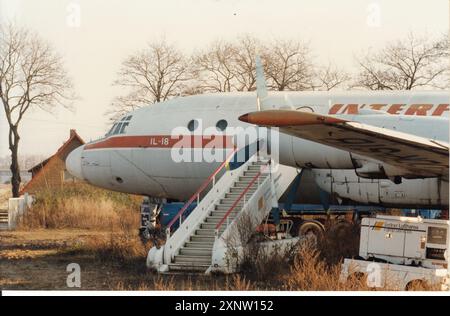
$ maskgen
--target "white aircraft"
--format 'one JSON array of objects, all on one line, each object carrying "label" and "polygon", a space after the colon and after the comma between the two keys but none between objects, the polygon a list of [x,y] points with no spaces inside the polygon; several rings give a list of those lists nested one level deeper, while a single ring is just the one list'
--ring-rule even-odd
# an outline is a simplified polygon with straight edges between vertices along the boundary
[{"label": "white aircraft", "polygon": [[[182,97],[134,110],[118,120],[103,138],[86,144],[73,151],[66,160],[67,169],[75,176],[97,186],[117,191],[182,201],[187,200],[213,171],[220,165],[221,161],[210,161],[211,154],[225,158],[233,150],[237,133],[235,127],[247,128],[251,124],[279,128],[279,162],[284,165],[312,169],[318,185],[327,192],[337,194],[339,198],[364,203],[403,207],[448,208],[448,152],[449,130],[448,122],[449,92],[413,92],[389,91],[367,92],[266,92],[258,81],[258,92],[220,93]],[[183,150],[192,150],[194,156],[202,158],[194,161],[174,159],[174,155]]]}]

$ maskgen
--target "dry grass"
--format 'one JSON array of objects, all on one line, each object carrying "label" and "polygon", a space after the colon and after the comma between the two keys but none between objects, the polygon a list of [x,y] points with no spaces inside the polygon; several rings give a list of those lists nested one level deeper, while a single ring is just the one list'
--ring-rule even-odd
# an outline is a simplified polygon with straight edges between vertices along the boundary
[{"label": "dry grass", "polygon": [[226,288],[227,290],[238,291],[245,291],[256,290],[257,288],[256,284],[251,281],[246,279],[246,277],[239,274],[234,274],[236,275],[231,276],[231,281],[228,277],[226,280]]},{"label": "dry grass", "polygon": [[328,222],[324,225],[326,229],[323,236],[318,241],[317,248],[321,259],[325,260],[328,265],[338,264],[343,261],[344,258],[354,258],[358,256],[359,252],[360,229],[360,225],[356,224],[352,224],[349,222],[341,222],[338,224],[332,222]]},{"label": "dry grass", "polygon": [[311,243],[305,243],[301,245],[294,262],[288,274],[283,277],[285,284],[285,289],[293,291],[316,291],[339,290],[352,290],[354,291],[369,290],[364,280],[353,277],[345,283],[341,283],[339,279],[341,270],[341,264],[327,264],[326,260],[321,259],[321,253]]},{"label": "dry grass", "polygon": [[85,243],[69,250],[73,252],[84,252],[92,254],[99,260],[103,262],[115,262],[124,265],[128,265],[128,268],[142,268],[145,263],[145,258],[149,249],[143,245],[138,235],[137,225],[132,228],[126,225],[121,225],[117,226],[113,226],[106,238],[98,237],[89,238]]},{"label": "dry grass", "polygon": [[113,226],[123,225],[123,221],[129,222],[125,224],[136,227],[139,220],[139,208],[140,198],[126,194],[118,193],[96,188],[84,183],[77,183],[75,184],[68,184],[61,188],[45,189],[35,194],[35,202],[33,207],[21,221],[19,227],[24,229],[37,228],[74,228],[104,230],[108,230]]},{"label": "dry grass", "polygon": [[[63,254],[77,256],[86,254],[89,259],[107,265],[114,265],[123,271],[124,278],[110,285],[110,290],[186,290],[190,291],[205,290],[236,290],[240,291],[259,290],[322,291],[327,290],[343,290],[364,291],[369,290],[364,279],[354,274],[344,284],[339,281],[342,259],[358,256],[359,227],[347,225],[345,229],[339,230],[329,228],[323,238],[319,240],[317,246],[306,243],[297,246],[285,254],[277,253],[269,255],[259,246],[258,239],[252,236],[253,232],[246,231],[251,225],[244,220],[242,225],[239,225],[235,243],[248,245],[244,248],[244,258],[239,262],[241,273],[227,276],[217,275],[212,277],[181,275],[174,276],[160,275],[146,271],[145,260],[150,245],[144,247],[138,236],[140,199],[135,197],[94,188],[86,184],[76,184],[57,190],[39,192],[36,196],[36,201],[33,207],[21,221],[20,226],[21,230],[40,229],[85,229],[102,232],[81,240],[65,248]],[[437,288],[421,283],[412,284],[411,290],[434,290]]]},{"label": "dry grass", "polygon": [[9,185],[4,184],[0,184],[0,208],[4,208],[6,209],[8,205],[8,201],[11,196],[12,196],[11,191],[11,186]]},{"label": "dry grass", "polygon": [[60,189],[43,190],[35,194],[35,201],[32,207],[19,223],[19,229],[26,230],[39,228],[52,229],[86,229],[107,232],[106,236],[91,237],[82,243],[67,250],[70,252],[82,252],[94,253],[97,258],[103,261],[113,260],[122,263],[137,260],[144,261],[147,251],[139,239],[138,232],[140,221],[139,207],[141,199],[140,197],[99,189],[84,183],[67,184]]}]

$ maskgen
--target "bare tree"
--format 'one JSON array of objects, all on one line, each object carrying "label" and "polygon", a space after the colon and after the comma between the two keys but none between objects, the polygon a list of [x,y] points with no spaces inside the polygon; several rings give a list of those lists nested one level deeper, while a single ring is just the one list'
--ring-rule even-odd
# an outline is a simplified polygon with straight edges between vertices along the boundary
[{"label": "bare tree", "polygon": [[233,44],[222,41],[216,41],[206,50],[195,54],[193,58],[194,70],[194,75],[199,82],[199,85],[203,91],[212,92],[228,92],[237,90],[237,85],[235,64],[236,48]]},{"label": "bare tree", "polygon": [[194,75],[199,81],[199,85],[203,91],[214,92],[247,91],[255,90],[256,86],[255,61],[255,57],[259,52],[261,48],[261,44],[259,40],[247,34],[240,37],[235,42],[218,41],[214,42],[207,50],[197,53],[193,58],[195,69]]},{"label": "bare tree", "polygon": [[343,87],[344,84],[349,82],[350,78],[349,74],[343,70],[338,68],[334,64],[330,63],[326,66],[317,68],[315,74],[314,79],[313,90],[317,90],[328,91],[337,88]]},{"label": "bare tree", "polygon": [[379,51],[369,53],[364,58],[357,60],[361,69],[354,85],[356,87],[363,87],[372,90],[409,90],[417,88],[443,88],[447,86],[448,82],[448,41],[436,41],[423,37],[417,37],[410,33],[406,39],[400,40],[390,43],[384,48]]},{"label": "bare tree", "polygon": [[280,91],[288,90],[297,91],[311,89],[312,81],[314,74],[308,46],[300,41],[286,40],[276,40],[270,46],[266,46],[262,55],[262,57],[264,64],[269,88]]},{"label": "bare tree", "polygon": [[174,46],[169,44],[164,40],[153,43],[149,43],[145,49],[130,56],[123,61],[121,68],[118,73],[118,78],[113,85],[121,86],[129,89],[128,94],[116,98],[112,104],[112,109],[109,113],[117,116],[145,105],[154,103],[164,101],[174,96],[181,95],[186,83],[190,78],[189,64],[184,55]]},{"label": "bare tree", "polygon": [[238,84],[237,91],[252,91],[256,89],[256,72],[255,57],[260,54],[262,49],[262,45],[260,41],[256,38],[249,35],[244,35],[238,39],[235,45],[236,47],[236,55],[234,59],[235,65],[236,81],[237,79]]},{"label": "bare tree", "polygon": [[18,159],[18,153],[20,137],[19,132],[19,127],[22,120],[27,111],[34,108],[39,108],[49,112],[59,105],[66,107],[71,107],[67,102],[73,98],[72,89],[72,84],[65,70],[60,56],[55,53],[50,45],[41,39],[37,35],[15,25],[0,26],[0,97],[9,127],[9,148],[11,152],[11,162],[10,169],[12,173],[12,193],[14,197],[18,197],[21,180]]}]

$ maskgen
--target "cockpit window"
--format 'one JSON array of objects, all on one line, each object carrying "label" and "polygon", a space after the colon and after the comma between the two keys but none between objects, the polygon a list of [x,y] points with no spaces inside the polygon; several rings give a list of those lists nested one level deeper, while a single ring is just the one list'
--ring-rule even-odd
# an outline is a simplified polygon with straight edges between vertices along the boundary
[{"label": "cockpit window", "polygon": [[112,126],[110,130],[106,135],[107,136],[115,135],[118,134],[122,134],[126,132],[126,127],[129,126],[130,122],[132,118],[132,115],[127,116],[122,118]]},{"label": "cockpit window", "polygon": [[116,122],[114,125],[113,123],[113,125],[106,135],[107,136],[111,135],[115,129],[115,128],[117,124]]},{"label": "cockpit window", "polygon": [[124,124],[123,122],[119,133],[121,134],[124,133],[125,129],[129,124],[129,122],[124,122]]},{"label": "cockpit window", "polygon": [[113,134],[116,135],[114,134],[119,134],[121,129],[122,123],[121,123],[117,124],[117,125],[115,129]]}]

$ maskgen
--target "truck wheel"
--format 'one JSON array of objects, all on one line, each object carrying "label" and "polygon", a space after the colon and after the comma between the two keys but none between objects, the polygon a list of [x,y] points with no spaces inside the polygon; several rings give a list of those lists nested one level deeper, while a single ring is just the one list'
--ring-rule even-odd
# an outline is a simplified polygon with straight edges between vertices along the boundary
[{"label": "truck wheel", "polygon": [[300,225],[298,229],[298,236],[300,237],[304,237],[315,245],[317,244],[318,240],[322,237],[324,233],[324,229],[323,225],[319,222],[315,221],[305,221],[300,224]]}]

